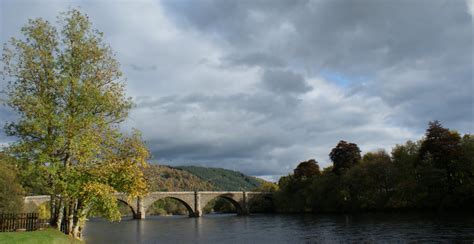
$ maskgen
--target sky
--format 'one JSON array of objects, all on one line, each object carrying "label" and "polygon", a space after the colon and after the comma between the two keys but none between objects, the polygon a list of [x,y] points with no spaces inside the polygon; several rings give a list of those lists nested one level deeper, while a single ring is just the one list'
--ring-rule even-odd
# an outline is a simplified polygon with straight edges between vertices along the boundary
[{"label": "sky", "polygon": [[[299,162],[315,158],[323,168],[331,165],[328,154],[340,140],[354,142],[365,152],[386,149],[389,153],[394,145],[422,138],[429,121],[438,120],[446,127],[465,133],[474,133],[473,29],[474,0],[233,0],[210,0],[66,1],[0,0],[0,39],[3,44],[11,37],[21,37],[20,28],[31,18],[41,17],[55,24],[58,14],[72,8],[78,8],[89,16],[93,26],[106,34],[104,40],[111,45],[125,75],[127,95],[133,99],[135,105],[123,127],[124,132],[135,128],[140,130],[152,154],[151,162],[169,165],[197,165],[230,169],[272,180],[292,172]],[[3,105],[0,109],[0,124],[15,120],[15,115]],[[0,145],[9,145],[13,140],[1,132]],[[1,80],[0,89],[5,89],[6,83]]]}]

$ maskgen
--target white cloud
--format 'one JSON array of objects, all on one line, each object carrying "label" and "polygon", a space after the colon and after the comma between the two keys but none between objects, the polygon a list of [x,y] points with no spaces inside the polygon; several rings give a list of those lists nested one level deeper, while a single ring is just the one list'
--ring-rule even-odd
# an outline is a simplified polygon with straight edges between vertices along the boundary
[{"label": "white cloud", "polygon": [[466,0],[467,8],[468,8],[468,12],[473,18],[474,16],[474,0]]}]

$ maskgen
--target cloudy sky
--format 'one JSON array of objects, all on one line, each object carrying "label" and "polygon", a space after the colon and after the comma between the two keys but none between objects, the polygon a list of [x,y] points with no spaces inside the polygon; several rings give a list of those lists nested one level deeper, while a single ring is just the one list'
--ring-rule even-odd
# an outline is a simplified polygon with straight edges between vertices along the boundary
[{"label": "cloudy sky", "polygon": [[[222,0],[64,1],[0,0],[0,39],[3,44],[12,36],[20,37],[19,29],[31,18],[42,17],[54,23],[59,12],[78,7],[89,16],[95,27],[105,33],[105,39],[113,48],[127,79],[127,92],[136,104],[124,129],[137,128],[141,131],[153,155],[152,162],[174,165],[192,164],[233,169],[252,175],[275,179],[290,172],[301,161],[314,158],[324,167],[329,166],[328,152],[342,139],[357,143],[364,152],[385,148],[389,152],[393,145],[421,138],[429,120],[439,120],[446,126],[462,133],[474,133],[473,24],[474,1],[468,0],[313,0]],[[0,110],[0,123],[14,119],[14,115],[3,106]],[[13,140],[0,133],[0,143],[4,145]]]}]

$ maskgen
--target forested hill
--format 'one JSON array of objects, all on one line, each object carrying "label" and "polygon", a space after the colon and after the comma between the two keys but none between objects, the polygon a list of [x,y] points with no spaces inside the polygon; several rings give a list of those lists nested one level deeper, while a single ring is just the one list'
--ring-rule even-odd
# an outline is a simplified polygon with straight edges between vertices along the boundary
[{"label": "forested hill", "polygon": [[235,191],[242,190],[251,190],[259,186],[264,180],[242,174],[242,173],[230,170],[218,168],[211,168],[192,166],[185,166],[175,167],[160,165],[151,165],[144,170],[144,175],[150,187],[150,191],[189,191],[198,190],[202,191],[223,190]]},{"label": "forested hill", "polygon": [[144,169],[144,175],[150,187],[149,191],[192,191],[196,190],[207,191],[216,189],[216,187],[204,180],[184,170],[173,168],[169,166],[154,165],[150,165]]},{"label": "forested hill", "polygon": [[240,172],[219,168],[211,168],[195,166],[180,166],[175,168],[184,170],[210,183],[216,187],[216,190],[236,191],[241,190],[252,190],[261,185],[265,181],[256,177],[248,176]]}]

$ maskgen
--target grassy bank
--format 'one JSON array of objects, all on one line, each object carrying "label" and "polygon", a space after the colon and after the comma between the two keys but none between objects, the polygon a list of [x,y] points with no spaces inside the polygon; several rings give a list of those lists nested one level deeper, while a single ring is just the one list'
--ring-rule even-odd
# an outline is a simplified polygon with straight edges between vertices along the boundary
[{"label": "grassy bank", "polygon": [[15,243],[22,244],[57,244],[70,243],[79,244],[84,243],[64,234],[54,229],[48,229],[44,230],[31,232],[14,232],[0,233],[0,243],[3,244],[17,244]]}]

